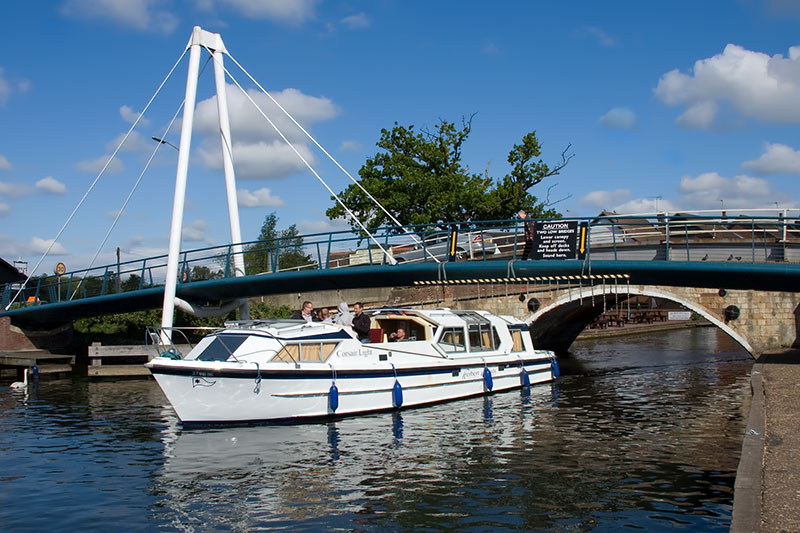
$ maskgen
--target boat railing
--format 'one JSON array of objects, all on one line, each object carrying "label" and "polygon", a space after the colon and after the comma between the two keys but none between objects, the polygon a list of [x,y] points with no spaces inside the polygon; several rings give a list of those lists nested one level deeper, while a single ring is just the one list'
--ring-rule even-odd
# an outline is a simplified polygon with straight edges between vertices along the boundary
[{"label": "boat railing", "polygon": [[179,348],[179,346],[189,346],[189,350],[194,349],[194,343],[189,339],[194,339],[201,338],[209,334],[221,331],[224,328],[214,327],[175,327],[147,326],[145,334],[145,346],[147,351],[151,358],[158,357],[166,357],[174,359],[182,359],[184,355]]}]

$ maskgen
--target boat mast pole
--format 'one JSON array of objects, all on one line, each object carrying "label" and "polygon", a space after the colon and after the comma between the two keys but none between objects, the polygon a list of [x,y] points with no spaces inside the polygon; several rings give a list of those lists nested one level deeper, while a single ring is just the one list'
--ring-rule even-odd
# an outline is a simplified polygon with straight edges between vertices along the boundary
[{"label": "boat mast pole", "polygon": [[[226,185],[228,207],[234,269],[234,277],[246,276],[243,254],[241,233],[236,190],[235,175],[232,158],[232,148],[226,91],[225,75],[223,58],[226,51],[220,37],[217,35],[220,45],[211,52],[213,56],[222,152],[223,163]],[[243,303],[239,308],[241,320],[249,320],[249,304],[246,297]]]},{"label": "boat mast pole", "polygon": [[185,101],[179,149],[169,246],[167,267],[162,314],[162,337],[163,342],[170,343],[172,335],[170,329],[173,324],[178,271],[178,263],[181,241],[182,221],[184,208],[193,119],[195,107],[201,47],[205,32],[198,26],[194,26],[189,43],[190,54],[185,95]]}]

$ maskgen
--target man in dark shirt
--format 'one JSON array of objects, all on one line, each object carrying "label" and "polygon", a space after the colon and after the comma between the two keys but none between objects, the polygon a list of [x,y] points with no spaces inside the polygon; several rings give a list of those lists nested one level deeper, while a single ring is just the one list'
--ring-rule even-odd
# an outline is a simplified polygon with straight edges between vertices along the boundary
[{"label": "man in dark shirt", "polygon": [[352,322],[352,326],[358,337],[361,342],[369,342],[370,320],[368,316],[363,313],[363,306],[361,302],[356,302],[353,307],[354,313],[355,315]]},{"label": "man in dark shirt", "polygon": [[313,312],[313,306],[312,302],[308,301],[304,301],[301,310],[295,312],[291,317],[291,319],[300,319],[304,320],[308,322],[316,321]]}]

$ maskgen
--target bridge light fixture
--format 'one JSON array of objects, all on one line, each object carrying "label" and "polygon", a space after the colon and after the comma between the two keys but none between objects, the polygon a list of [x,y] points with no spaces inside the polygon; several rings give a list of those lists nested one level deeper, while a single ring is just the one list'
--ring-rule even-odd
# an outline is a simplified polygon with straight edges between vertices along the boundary
[{"label": "bridge light fixture", "polygon": [[165,144],[170,146],[179,152],[179,148],[172,143],[163,139],[153,136],[152,135],[151,139],[161,144]]}]

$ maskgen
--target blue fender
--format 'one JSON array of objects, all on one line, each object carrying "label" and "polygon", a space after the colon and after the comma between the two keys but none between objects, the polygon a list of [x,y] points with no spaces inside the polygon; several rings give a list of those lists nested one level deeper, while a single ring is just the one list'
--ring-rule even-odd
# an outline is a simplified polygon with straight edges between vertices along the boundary
[{"label": "blue fender", "polygon": [[484,382],[487,390],[490,391],[493,389],[493,380],[492,375],[488,367],[485,367],[483,372]]},{"label": "blue fender", "polygon": [[393,403],[395,408],[401,407],[403,403],[403,393],[401,384],[396,380],[393,387]]},{"label": "blue fender", "polygon": [[329,390],[329,407],[331,411],[335,413],[338,408],[339,404],[339,395],[337,386],[333,383]]},{"label": "blue fender", "polygon": [[560,375],[560,371],[559,366],[556,359],[554,357],[551,364],[553,377],[554,378],[558,378]]},{"label": "blue fender", "polygon": [[521,381],[521,385],[525,388],[529,388],[531,385],[529,376],[527,372],[523,366],[521,369],[520,377]]}]

